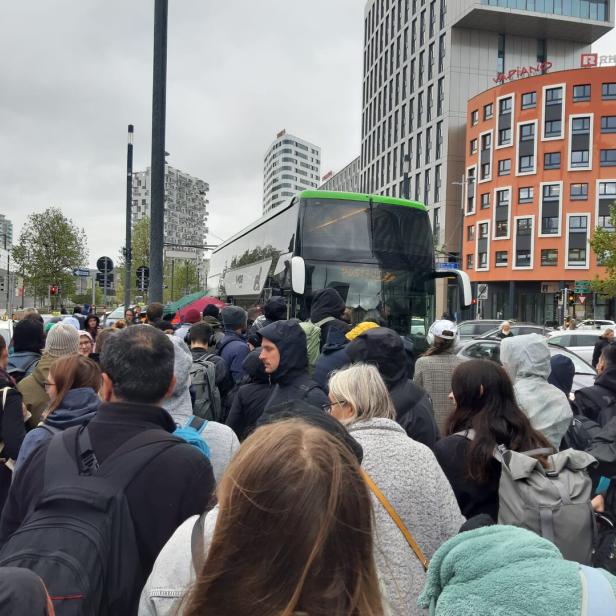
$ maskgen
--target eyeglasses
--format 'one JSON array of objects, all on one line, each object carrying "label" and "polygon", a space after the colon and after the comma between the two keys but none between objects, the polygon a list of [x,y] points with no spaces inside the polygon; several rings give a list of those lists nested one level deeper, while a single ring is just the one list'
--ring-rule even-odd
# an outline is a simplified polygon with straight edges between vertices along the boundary
[{"label": "eyeglasses", "polygon": [[336,401],[321,405],[321,408],[327,413],[331,413],[331,410],[332,406],[337,405],[342,406],[340,405],[346,404],[346,401],[342,400],[338,401],[337,399]]},{"label": "eyeglasses", "polygon": [[55,383],[46,381],[45,383],[44,381],[44,389],[47,391],[49,388],[54,387],[55,387],[56,384]]}]

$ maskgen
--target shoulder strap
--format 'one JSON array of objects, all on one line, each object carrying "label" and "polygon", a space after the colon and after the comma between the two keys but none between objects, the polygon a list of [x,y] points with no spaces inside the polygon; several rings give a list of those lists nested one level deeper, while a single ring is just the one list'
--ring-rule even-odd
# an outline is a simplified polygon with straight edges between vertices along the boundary
[{"label": "shoulder strap", "polygon": [[5,407],[8,394],[8,393],[12,388],[7,386],[8,387],[3,388],[2,391],[2,409],[3,411]]},{"label": "shoulder strap", "polygon": [[581,616],[610,616],[616,613],[616,599],[610,583],[602,573],[597,569],[582,565],[580,565],[579,574],[580,574],[582,589],[582,603]]},{"label": "shoulder strap", "polygon": [[414,539],[412,535],[399,516],[394,508],[381,491],[369,475],[362,469],[360,469],[363,477],[368,486],[381,503],[400,530],[411,548],[426,571],[427,571],[429,562],[421,549]]},{"label": "shoulder strap", "polygon": [[186,423],[184,427],[188,427],[192,428],[199,434],[201,434],[207,425],[208,421],[202,418],[193,415]]},{"label": "shoulder strap", "polygon": [[191,539],[191,549],[193,569],[198,577],[204,565],[205,559],[204,527],[206,514],[204,511],[196,520],[192,530]]},{"label": "shoulder strap", "polygon": [[335,317],[329,316],[322,319],[317,322],[313,324],[317,325],[315,326],[321,327],[328,322],[336,320]]}]

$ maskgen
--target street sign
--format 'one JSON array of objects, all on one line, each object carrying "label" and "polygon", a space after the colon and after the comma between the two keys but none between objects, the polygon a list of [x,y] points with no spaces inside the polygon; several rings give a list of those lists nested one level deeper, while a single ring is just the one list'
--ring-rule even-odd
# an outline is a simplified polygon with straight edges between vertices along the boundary
[{"label": "street sign", "polygon": [[477,285],[477,300],[487,300],[488,298],[488,284],[484,283],[480,283],[478,284]]},{"label": "street sign", "polygon": [[73,270],[73,275],[79,277],[89,277],[90,275],[90,270],[85,268],[77,268]]},{"label": "street sign", "polygon": [[437,261],[436,264],[436,269],[439,270],[454,270],[459,269],[459,263],[455,262]]},{"label": "street sign", "polygon": [[586,296],[581,294],[579,296],[578,294],[578,299],[580,303],[580,304],[584,304],[586,299]]},{"label": "street sign", "polygon": [[590,291],[590,287],[591,283],[590,281],[575,281],[575,293],[587,293]]},{"label": "street sign", "polygon": [[97,261],[97,267],[99,271],[103,273],[112,271],[114,267],[113,262],[110,257],[102,256]]}]

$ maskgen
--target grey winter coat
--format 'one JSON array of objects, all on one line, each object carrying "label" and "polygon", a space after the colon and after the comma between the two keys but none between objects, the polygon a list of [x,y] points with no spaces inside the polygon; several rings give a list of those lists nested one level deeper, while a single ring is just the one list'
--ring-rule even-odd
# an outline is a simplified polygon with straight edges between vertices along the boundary
[{"label": "grey winter coat", "polygon": [[547,382],[551,370],[550,353],[546,338],[538,334],[528,334],[504,339],[501,344],[500,358],[513,383],[517,402],[519,406],[529,418],[534,429],[543,433],[557,452],[563,438],[569,427],[573,416],[568,398],[560,389]]},{"label": "grey winter coat", "polygon": [[[349,432],[362,446],[364,453],[362,466],[392,505],[429,560],[441,544],[456,534],[465,520],[461,514],[454,494],[432,451],[427,447],[409,438],[403,428],[393,420],[380,418],[356,422],[349,426]],[[397,526],[376,497],[372,495],[375,517],[375,561],[393,615],[417,615],[426,613],[417,607],[417,599],[426,580],[426,573]]]}]

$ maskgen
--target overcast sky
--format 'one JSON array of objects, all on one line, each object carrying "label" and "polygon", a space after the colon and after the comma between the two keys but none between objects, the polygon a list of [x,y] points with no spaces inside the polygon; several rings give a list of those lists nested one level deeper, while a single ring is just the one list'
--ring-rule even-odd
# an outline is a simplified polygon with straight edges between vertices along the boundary
[{"label": "overcast sky", "polygon": [[[210,242],[227,237],[260,216],[262,203],[262,168],[264,152],[282,127],[322,147],[322,172],[339,169],[358,154],[360,145],[363,14],[364,0],[235,0],[231,1],[171,0],[169,14],[167,108],[167,148],[170,165],[210,182]],[[115,259],[124,242],[126,129],[129,122],[135,125],[135,170],[144,169],[150,162],[153,0],[23,0],[2,3],[0,22],[0,211],[14,221],[16,239],[27,215],[55,204],[87,232],[91,266],[103,253]],[[600,50],[616,54],[616,35],[610,34],[601,41]]]}]

